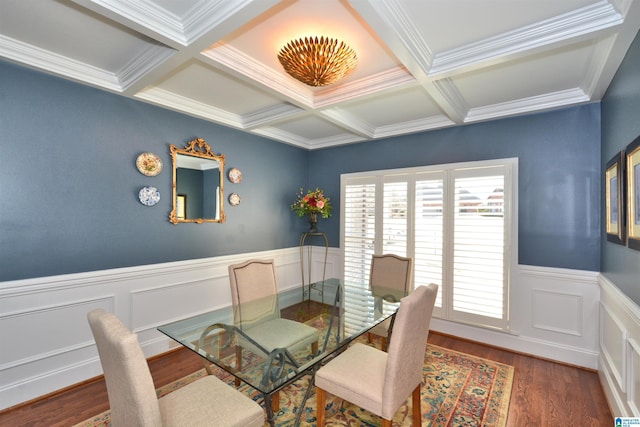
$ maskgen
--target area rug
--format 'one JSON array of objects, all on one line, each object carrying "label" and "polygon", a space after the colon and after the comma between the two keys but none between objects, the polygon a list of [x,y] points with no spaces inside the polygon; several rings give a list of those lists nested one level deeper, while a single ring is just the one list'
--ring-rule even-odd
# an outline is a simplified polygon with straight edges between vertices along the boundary
[{"label": "area rug", "polygon": [[[485,426],[490,427],[504,427],[506,424],[514,370],[511,366],[429,344],[426,352],[423,372],[424,378],[421,395],[422,403],[422,426],[457,427]],[[297,411],[302,410],[300,426],[315,426],[315,410],[316,406],[315,393],[309,398],[304,408],[299,408],[310,377],[307,375],[282,390],[280,394],[280,410],[275,417],[275,424],[279,427],[294,426]],[[349,403],[327,394],[326,426],[381,426],[381,419]],[[157,390],[158,396],[163,396],[205,375],[207,371],[203,369]],[[393,420],[393,426],[411,426],[411,404],[409,399],[397,412]],[[73,427],[110,427],[110,413],[108,410]],[[260,401],[259,393],[245,385],[238,388],[256,401]],[[215,374],[232,385],[234,380],[227,374],[217,369]]]}]

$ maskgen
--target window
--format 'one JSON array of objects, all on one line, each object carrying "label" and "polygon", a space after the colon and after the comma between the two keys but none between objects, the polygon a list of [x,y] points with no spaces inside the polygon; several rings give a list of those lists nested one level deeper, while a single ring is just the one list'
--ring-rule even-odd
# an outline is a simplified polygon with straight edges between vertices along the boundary
[{"label": "window", "polygon": [[434,315],[444,319],[507,330],[509,326],[509,269],[518,256],[511,248],[517,248],[514,216],[516,195],[517,159],[504,160],[435,166],[397,170],[347,174],[341,177],[342,214],[341,239],[344,257],[344,279],[358,283],[368,283],[371,257],[375,253],[391,253],[414,258],[414,281],[416,286],[437,283],[440,287]]}]

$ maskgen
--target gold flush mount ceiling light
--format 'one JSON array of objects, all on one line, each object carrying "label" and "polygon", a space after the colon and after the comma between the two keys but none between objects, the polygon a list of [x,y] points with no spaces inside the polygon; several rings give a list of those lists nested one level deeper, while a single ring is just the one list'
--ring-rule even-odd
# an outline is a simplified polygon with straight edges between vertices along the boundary
[{"label": "gold flush mount ceiling light", "polygon": [[278,59],[287,73],[296,79],[308,85],[316,87],[329,85],[338,81],[350,73],[357,66],[357,57],[355,51],[342,41],[323,36],[319,37],[306,37],[291,41],[281,49],[278,55]]}]

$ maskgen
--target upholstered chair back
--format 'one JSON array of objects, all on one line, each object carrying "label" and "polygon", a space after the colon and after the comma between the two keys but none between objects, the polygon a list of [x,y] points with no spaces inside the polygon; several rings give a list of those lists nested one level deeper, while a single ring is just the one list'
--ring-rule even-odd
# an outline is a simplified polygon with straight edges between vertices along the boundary
[{"label": "upholstered chair back", "polygon": [[382,400],[382,418],[392,419],[396,411],[418,385],[422,383],[424,361],[431,317],[438,289],[437,285],[431,284],[427,286],[419,286],[408,296],[403,298],[393,325],[393,332],[389,345]]},{"label": "upholstered chair back", "polygon": [[153,382],[146,359],[139,344],[136,334],[129,331],[116,316],[101,309],[97,309],[88,313],[88,320],[95,339],[105,378],[111,411],[111,426],[116,427],[162,426],[162,421],[160,409]]},{"label": "upholstered chair back", "polygon": [[392,290],[396,290],[401,291],[400,295],[407,295],[413,290],[413,259],[392,254],[385,254],[383,255],[373,255],[372,258],[370,272],[370,286],[375,296],[383,297]]},{"label": "upholstered chair back", "polygon": [[274,259],[266,260],[249,260],[239,264],[228,266],[234,314],[234,323],[245,329],[270,319],[280,317],[280,311],[278,301],[278,287]]}]

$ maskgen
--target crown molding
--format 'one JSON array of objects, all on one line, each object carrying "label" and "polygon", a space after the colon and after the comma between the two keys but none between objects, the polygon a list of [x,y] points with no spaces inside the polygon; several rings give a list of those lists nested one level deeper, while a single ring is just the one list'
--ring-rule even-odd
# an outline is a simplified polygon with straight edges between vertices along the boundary
[{"label": "crown molding", "polygon": [[446,78],[446,79],[437,80],[425,85],[427,91],[438,105],[440,106],[453,122],[462,123],[469,110],[469,106],[462,94],[459,91],[457,87],[450,79]]},{"label": "crown molding", "polygon": [[423,119],[419,119],[396,124],[376,128],[374,136],[376,138],[392,137],[398,135],[402,135],[437,129],[448,127],[457,125],[456,123],[444,115],[440,115]]},{"label": "crown molding", "polygon": [[397,68],[389,69],[367,77],[316,93],[313,102],[313,107],[317,109],[362,98],[367,96],[376,94],[382,91],[390,89],[395,89],[407,85],[417,85],[415,78],[402,67]]},{"label": "crown molding", "polygon": [[181,18],[163,8],[157,6],[153,1],[147,0],[128,1],[124,0],[72,0],[76,3],[102,14],[108,11],[111,18],[118,22],[124,19],[142,28],[150,30],[153,34],[146,34],[154,39],[159,35],[166,39],[177,43],[183,46],[187,46],[187,40]]},{"label": "crown molding", "polygon": [[0,34],[0,56],[41,70],[50,73],[58,75],[64,78],[71,79],[94,86],[106,89],[115,92],[122,92],[123,89],[117,76],[113,73],[48,51],[37,47]]},{"label": "crown molding", "polygon": [[623,18],[608,1],[603,0],[597,3],[512,31],[508,32],[438,54],[435,58],[428,76],[433,77],[469,67],[476,67],[482,63],[506,56],[534,50],[587,35],[593,36],[593,33],[622,24]]},{"label": "crown molding", "polygon": [[270,107],[242,116],[242,122],[245,129],[251,129],[266,126],[278,122],[293,118],[306,113],[306,110],[297,107],[290,104],[280,104]]},{"label": "crown molding", "polygon": [[352,5],[357,10],[382,38],[413,76],[419,79],[426,77],[433,64],[434,54],[424,40],[410,15],[398,0],[377,0],[373,1],[359,0],[351,0]]},{"label": "crown molding", "polygon": [[351,114],[344,110],[339,108],[323,110],[320,115],[325,118],[333,124],[367,139],[372,139],[375,134],[375,128],[368,123],[355,117]]},{"label": "crown molding", "polygon": [[313,107],[313,92],[305,85],[301,83],[297,84],[293,84],[290,78],[283,73],[277,72],[252,58],[241,51],[227,44],[219,43],[212,48],[201,52],[203,56],[211,60],[213,65],[217,67],[222,67],[248,79],[252,83],[256,82],[288,98],[295,104],[309,108]]},{"label": "crown molding", "polygon": [[138,93],[134,97],[154,104],[159,106],[198,117],[224,125],[240,129],[243,129],[242,118],[235,114],[230,113],[224,110],[184,97],[163,89],[157,88],[151,88]]},{"label": "crown molding", "polygon": [[140,79],[144,77],[152,70],[174,55],[177,52],[159,44],[157,44],[150,47],[140,54],[138,55],[117,73],[123,92]]},{"label": "crown molding", "polygon": [[513,101],[495,104],[471,109],[465,119],[465,123],[469,123],[496,118],[517,115],[546,109],[550,109],[588,102],[590,99],[581,88],[575,88],[573,89],[565,90],[539,96],[536,96]]}]

